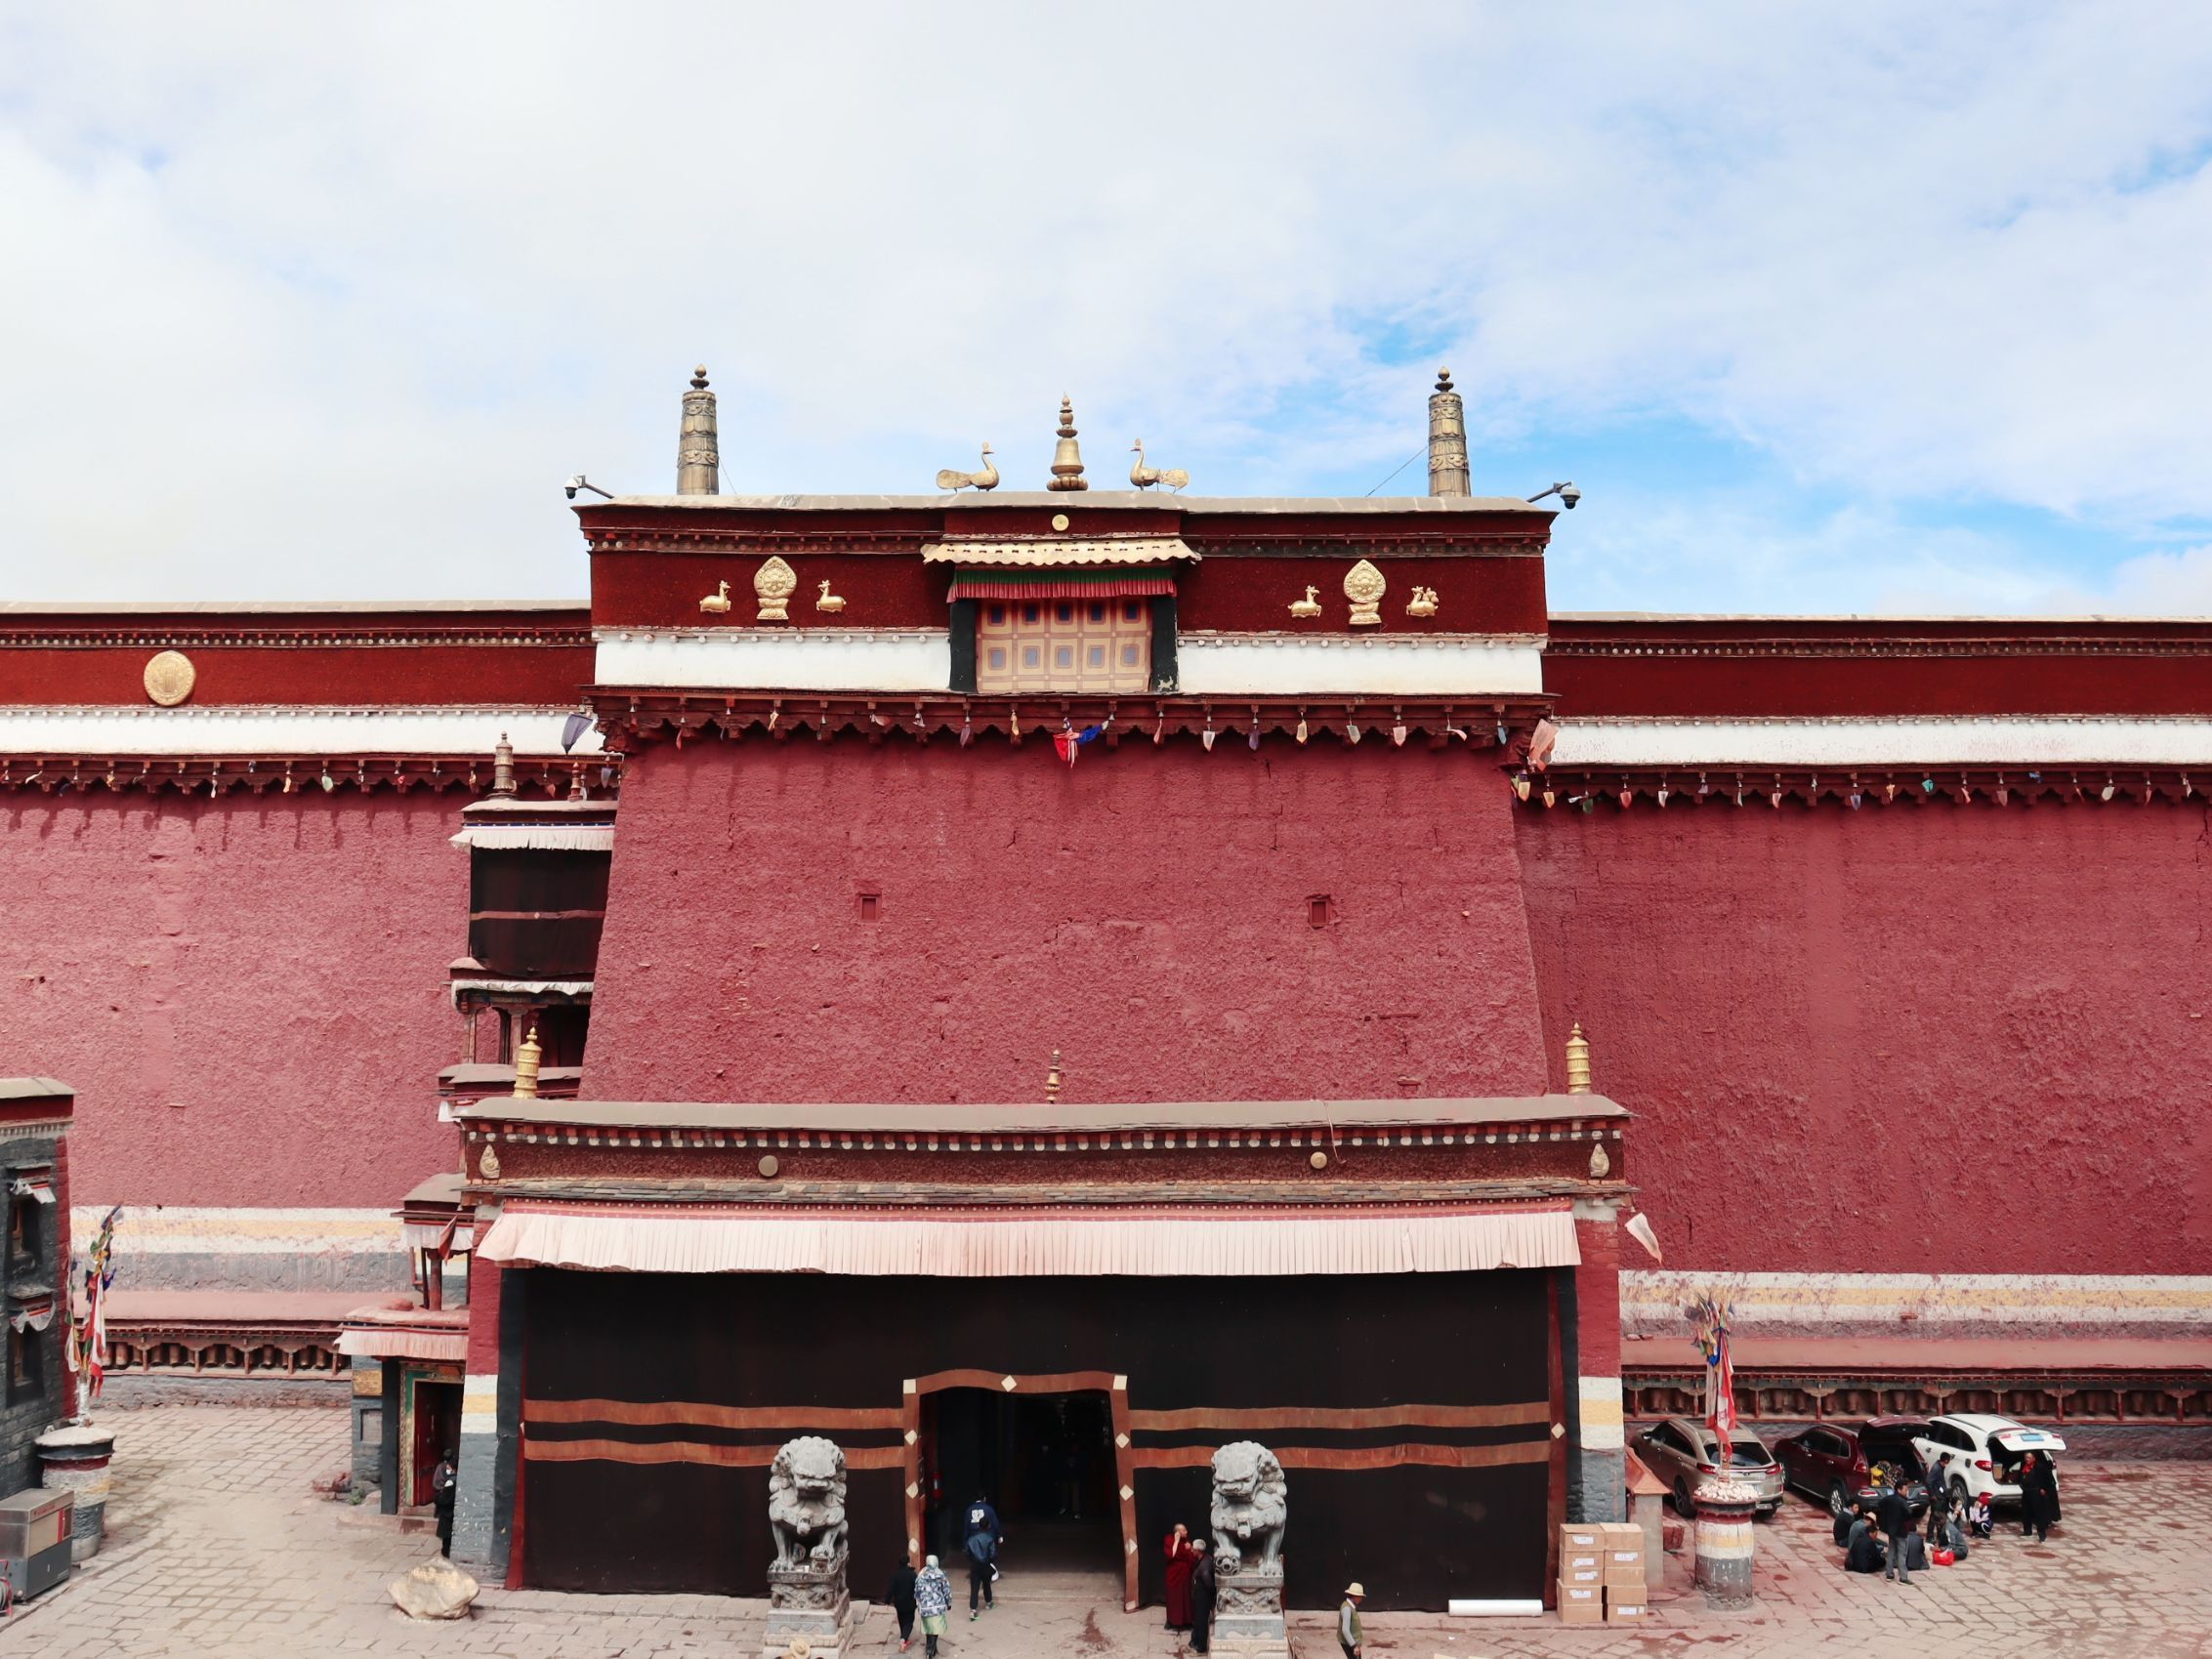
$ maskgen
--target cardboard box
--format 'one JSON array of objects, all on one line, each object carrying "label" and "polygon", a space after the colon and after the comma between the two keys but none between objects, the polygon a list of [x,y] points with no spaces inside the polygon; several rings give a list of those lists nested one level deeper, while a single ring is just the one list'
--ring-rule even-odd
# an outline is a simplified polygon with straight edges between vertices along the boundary
[{"label": "cardboard box", "polygon": [[1602,1588],[1605,1582],[1602,1566],[1594,1559],[1581,1566],[1563,1566],[1559,1581],[1563,1585]]},{"label": "cardboard box", "polygon": [[1604,1622],[1604,1597],[1600,1587],[1571,1585],[1564,1582],[1558,1586],[1558,1611],[1561,1622],[1567,1624],[1592,1624]]},{"label": "cardboard box", "polygon": [[1565,1523],[1561,1528],[1561,1551],[1563,1555],[1585,1552],[1596,1553],[1605,1549],[1605,1523]]},{"label": "cardboard box", "polygon": [[1562,1552],[1560,1577],[1565,1578],[1569,1576],[1569,1569],[1601,1569],[1605,1558],[1603,1551],[1594,1550]]},{"label": "cardboard box", "polygon": [[1604,1622],[1610,1623],[1635,1622],[1648,1620],[1649,1616],[1649,1605],[1640,1592],[1617,1596],[1609,1587],[1606,1596]]},{"label": "cardboard box", "polygon": [[1606,1523],[1601,1529],[1605,1546],[1602,1557],[1602,1573],[1605,1584],[1641,1587],[1647,1576],[1645,1540],[1642,1528],[1631,1523]]}]

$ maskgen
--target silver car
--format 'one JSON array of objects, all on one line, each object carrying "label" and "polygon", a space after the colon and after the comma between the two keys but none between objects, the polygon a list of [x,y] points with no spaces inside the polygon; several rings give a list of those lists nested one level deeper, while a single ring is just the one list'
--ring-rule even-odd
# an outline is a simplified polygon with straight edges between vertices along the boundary
[{"label": "silver car", "polygon": [[1765,1443],[1755,1433],[1739,1428],[1733,1433],[1731,1451],[1724,1469],[1718,1456],[1718,1440],[1710,1425],[1682,1417],[1668,1418],[1640,1433],[1634,1443],[1638,1455],[1654,1475],[1669,1487],[1677,1513],[1688,1518],[1695,1514],[1693,1494],[1696,1487],[1719,1473],[1757,1492],[1756,1513],[1770,1515],[1781,1506],[1784,1489],[1783,1472]]}]

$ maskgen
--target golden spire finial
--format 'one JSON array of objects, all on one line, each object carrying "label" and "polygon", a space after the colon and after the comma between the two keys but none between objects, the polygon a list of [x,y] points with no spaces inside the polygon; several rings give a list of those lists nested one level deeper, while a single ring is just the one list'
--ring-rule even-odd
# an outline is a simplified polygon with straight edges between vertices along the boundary
[{"label": "golden spire finial", "polygon": [[707,370],[702,363],[695,368],[689,389],[684,395],[680,430],[677,491],[679,495],[714,495],[719,493],[719,448],[716,394],[708,389]]},{"label": "golden spire finial", "polygon": [[1465,497],[1471,494],[1471,480],[1462,396],[1453,388],[1449,368],[1440,368],[1436,388],[1430,399],[1429,463],[1432,497]]},{"label": "golden spire finial", "polygon": [[536,1027],[532,1025],[517,1053],[514,1097],[520,1099],[535,1099],[538,1093],[542,1049]]},{"label": "golden spire finial", "polygon": [[1578,1021],[1573,1024],[1565,1046],[1566,1075],[1566,1090],[1569,1095],[1592,1093],[1591,1066],[1591,1047]]},{"label": "golden spire finial", "polygon": [[1063,395],[1055,455],[1050,471],[1053,475],[1046,487],[1053,491],[1082,491],[1088,488],[1072,415],[1071,398]]}]

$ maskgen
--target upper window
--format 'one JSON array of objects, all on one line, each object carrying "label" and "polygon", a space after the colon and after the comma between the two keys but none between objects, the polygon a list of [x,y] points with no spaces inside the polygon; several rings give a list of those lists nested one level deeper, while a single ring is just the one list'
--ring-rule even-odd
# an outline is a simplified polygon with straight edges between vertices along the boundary
[{"label": "upper window", "polygon": [[1143,692],[1150,686],[1150,618],[1144,600],[1061,601],[1013,604],[987,602],[978,607],[977,689],[980,694],[1034,692]]}]

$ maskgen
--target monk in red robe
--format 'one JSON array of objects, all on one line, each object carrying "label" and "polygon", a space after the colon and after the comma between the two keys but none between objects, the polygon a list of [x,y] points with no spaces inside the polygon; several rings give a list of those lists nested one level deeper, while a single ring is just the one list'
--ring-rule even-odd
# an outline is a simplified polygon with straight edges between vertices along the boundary
[{"label": "monk in red robe", "polygon": [[1190,1581],[1196,1558],[1186,1525],[1178,1523],[1165,1541],[1165,1583],[1166,1628],[1172,1631],[1189,1631],[1191,1625]]}]

